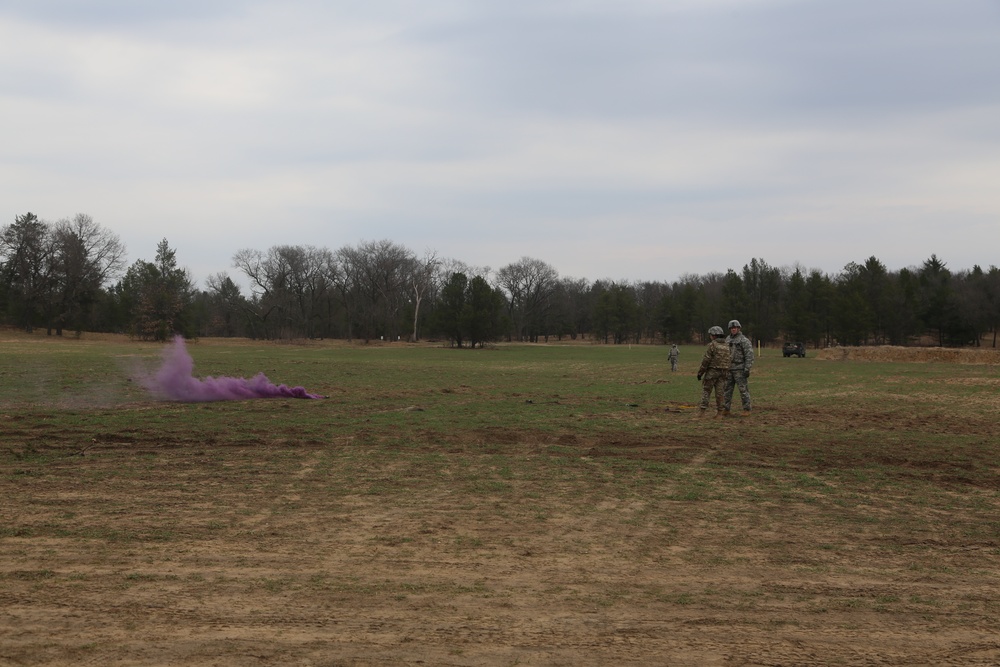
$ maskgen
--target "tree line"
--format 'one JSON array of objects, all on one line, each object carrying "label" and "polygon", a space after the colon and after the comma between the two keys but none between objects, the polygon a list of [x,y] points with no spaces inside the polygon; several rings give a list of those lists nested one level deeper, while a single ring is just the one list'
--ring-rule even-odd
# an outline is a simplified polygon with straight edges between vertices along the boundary
[{"label": "tree line", "polygon": [[529,342],[584,338],[608,344],[704,341],[707,328],[739,318],[747,334],[766,345],[786,338],[815,346],[931,343],[943,346],[996,345],[1000,316],[1000,268],[951,271],[935,254],[917,266],[891,271],[874,255],[833,275],[814,270],[772,267],[755,257],[739,270],[684,276],[674,282],[594,280],[564,277],[543,260],[526,257],[495,270],[412,250],[388,240],[368,241],[336,249],[282,244],[265,250],[245,248],[234,252],[230,266],[250,286],[246,294],[228,272],[215,273],[199,289],[165,238],[158,244],[153,261],[139,260],[127,266],[121,238],[86,215],[49,223],[28,212],[0,230],[0,316],[6,324],[62,336],[65,330],[127,333],[143,340],[165,340],[175,334],[269,339],[334,338],[353,340],[445,340],[458,347],[478,347],[500,340]]}]

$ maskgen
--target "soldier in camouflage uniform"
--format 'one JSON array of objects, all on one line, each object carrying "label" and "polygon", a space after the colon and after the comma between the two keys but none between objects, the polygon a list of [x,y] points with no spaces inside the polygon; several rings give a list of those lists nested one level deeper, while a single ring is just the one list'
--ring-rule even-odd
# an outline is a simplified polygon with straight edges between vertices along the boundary
[{"label": "soldier in camouflage uniform", "polygon": [[723,395],[725,388],[731,360],[730,348],[724,341],[725,334],[720,326],[713,326],[707,331],[712,339],[707,348],[698,371],[697,379],[702,382],[703,389],[701,401],[699,406],[702,415],[706,414],[713,388],[715,392],[717,416],[721,415],[723,410]]},{"label": "soldier in camouflage uniform", "polygon": [[751,399],[747,381],[754,362],[754,356],[752,344],[742,333],[739,320],[730,320],[729,325],[730,335],[725,339],[731,350],[731,360],[725,389],[724,408],[725,413],[729,415],[734,386],[739,389],[743,411],[741,416],[748,416],[752,408]]},{"label": "soldier in camouflage uniform", "polygon": [[672,372],[677,371],[678,360],[679,356],[679,350],[676,344],[673,344],[668,354],[668,358],[670,362]]}]

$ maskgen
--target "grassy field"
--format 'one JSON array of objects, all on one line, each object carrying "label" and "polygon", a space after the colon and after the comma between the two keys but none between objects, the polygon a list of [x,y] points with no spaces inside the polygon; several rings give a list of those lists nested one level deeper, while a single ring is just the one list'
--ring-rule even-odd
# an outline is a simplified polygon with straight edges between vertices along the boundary
[{"label": "grassy field", "polygon": [[0,665],[652,665],[992,665],[1000,663],[1000,474],[997,462],[1000,376],[997,365],[790,360],[765,349],[750,380],[756,409],[749,419],[699,419],[700,384],[694,378],[702,348],[683,347],[680,372],[671,374],[664,347],[576,345],[504,346],[478,351],[402,345],[294,344],[209,340],[188,343],[197,376],[250,376],[262,371],[272,380],[329,396],[322,400],[281,399],[189,404],[153,400],[134,378],[158,365],[164,347],[99,336],[62,340],[4,331],[0,344]]}]

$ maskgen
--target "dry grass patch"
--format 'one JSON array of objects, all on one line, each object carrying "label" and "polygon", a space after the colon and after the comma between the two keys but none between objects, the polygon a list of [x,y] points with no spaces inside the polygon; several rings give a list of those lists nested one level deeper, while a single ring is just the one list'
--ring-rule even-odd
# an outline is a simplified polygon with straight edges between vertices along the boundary
[{"label": "dry grass patch", "polygon": [[815,357],[822,360],[921,363],[932,363],[983,364],[996,365],[1000,364],[1000,350],[989,348],[950,348],[928,347],[875,346],[853,347],[838,347],[818,350]]}]

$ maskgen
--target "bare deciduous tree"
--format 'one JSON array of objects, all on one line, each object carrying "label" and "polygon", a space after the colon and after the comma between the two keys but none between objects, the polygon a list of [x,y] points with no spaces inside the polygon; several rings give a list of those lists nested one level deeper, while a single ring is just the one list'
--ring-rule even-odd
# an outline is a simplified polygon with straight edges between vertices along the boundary
[{"label": "bare deciduous tree", "polygon": [[362,297],[362,306],[365,313],[366,338],[377,336],[394,341],[399,337],[402,309],[408,298],[409,290],[408,279],[413,260],[413,253],[405,247],[387,240],[362,243],[357,250],[359,286]]},{"label": "bare deciduous tree", "polygon": [[412,260],[409,281],[414,297],[413,329],[410,340],[415,343],[418,339],[418,328],[420,307],[425,295],[433,289],[434,283],[434,277],[440,262],[435,252],[427,250],[422,258]]},{"label": "bare deciduous tree", "polygon": [[64,326],[73,325],[78,332],[84,328],[86,316],[98,297],[99,290],[119,275],[124,267],[125,248],[117,235],[102,227],[88,215],[78,214],[71,220],[61,220],[54,225],[52,232],[52,269],[53,285],[48,302],[49,318],[49,334],[55,327],[57,335],[61,335]]},{"label": "bare deciduous tree", "polygon": [[524,257],[517,262],[505,266],[497,272],[497,284],[503,290],[508,301],[508,312],[513,328],[512,336],[521,341],[528,340],[537,340],[547,305],[558,280],[558,275],[555,269],[541,260]]},{"label": "bare deciduous tree", "polygon": [[329,250],[311,246],[283,245],[270,248],[266,253],[251,249],[239,250],[233,257],[233,265],[243,272],[251,282],[252,299],[251,304],[266,336],[288,337],[298,335],[313,337],[317,334],[317,323],[331,287],[328,273],[333,257]]}]

